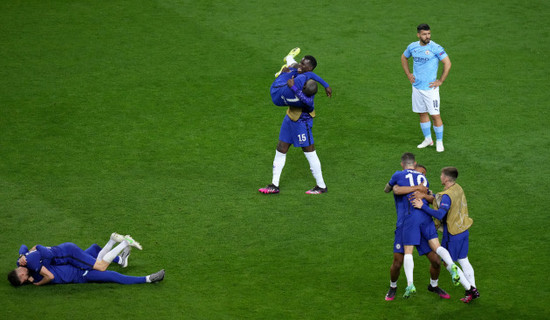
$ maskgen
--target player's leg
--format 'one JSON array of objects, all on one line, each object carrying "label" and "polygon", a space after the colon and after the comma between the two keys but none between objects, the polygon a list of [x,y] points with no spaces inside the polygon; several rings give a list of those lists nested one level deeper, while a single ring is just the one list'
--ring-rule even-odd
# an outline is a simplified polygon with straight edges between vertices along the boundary
[{"label": "player's leg", "polygon": [[[93,243],[90,247],[83,251],[90,255],[96,259],[99,253],[102,249],[99,245]],[[117,263],[125,267],[123,263],[123,259],[125,251],[128,251],[127,255],[128,257],[129,256],[129,252],[131,247],[127,247],[122,251],[121,255],[116,257],[112,262]],[[126,267],[127,265],[127,257],[126,258]]]},{"label": "player's leg", "polygon": [[285,63],[285,64],[281,66],[280,70],[275,74],[275,77],[278,77],[285,68],[288,67],[295,65],[297,63],[294,58],[299,54],[301,50],[300,49],[299,47],[295,47],[297,48],[293,48],[283,59],[283,60]]},{"label": "player's leg", "polygon": [[85,270],[91,270],[93,267],[96,261],[95,257],[89,254],[75,244],[73,243],[63,243],[57,246],[62,252],[64,257],[66,257],[66,262],[78,268]]},{"label": "player's leg", "polygon": [[428,99],[426,103],[428,107],[428,112],[433,120],[433,127],[436,137],[436,152],[444,152],[443,139],[443,134],[444,128],[442,120],[440,114],[440,103],[439,88],[436,88],[428,91],[429,94]]},{"label": "player's leg", "polygon": [[258,191],[265,194],[275,194],[279,193],[279,187],[281,174],[286,162],[286,155],[293,141],[293,121],[286,114],[281,125],[279,135],[279,140],[277,146],[275,157],[273,161],[273,166],[272,183],[263,188],[260,188]]},{"label": "player's leg", "polygon": [[438,280],[440,272],[441,260],[439,256],[435,252],[431,250],[425,255],[430,262],[430,283],[428,286],[428,291],[438,294],[441,298],[446,299],[450,299],[450,295],[438,286]]},{"label": "player's leg", "polygon": [[315,149],[313,144],[310,146],[303,148],[304,154],[309,163],[311,172],[313,176],[316,181],[316,186],[305,193],[310,194],[317,194],[326,193],[328,190],[323,178],[321,164]]},{"label": "player's leg", "polygon": [[430,119],[423,92],[413,87],[412,96],[412,108],[413,112],[419,114],[420,125],[421,129],[424,139],[421,144],[418,145],[417,148],[423,148],[434,145],[431,134],[431,124]]},{"label": "player's leg", "polygon": [[84,277],[86,280],[86,282],[95,282],[108,283],[131,284],[135,284],[146,283],[147,281],[145,276],[140,277],[123,275],[117,272],[108,270],[106,271],[90,270]]},{"label": "player's leg", "polygon": [[414,269],[414,262],[412,254],[414,247],[413,245],[404,245],[404,257],[403,266],[407,280],[407,287],[403,296],[405,298],[409,298],[412,294],[416,293],[416,289],[414,285],[413,273]]},{"label": "player's leg", "polygon": [[313,118],[309,115],[303,116],[295,123],[294,138],[298,140],[293,145],[302,147],[305,156],[310,166],[310,170],[316,182],[316,186],[305,193],[310,194],[317,194],[326,193],[328,190],[323,178],[321,163],[316,151],[312,132],[313,122]]},{"label": "player's leg", "polygon": [[94,264],[94,269],[97,270],[102,271],[106,270],[110,263],[126,248],[130,246],[138,248],[139,250],[143,250],[142,249],[141,245],[130,236],[126,235],[123,241],[113,249],[106,254],[105,255],[102,260],[97,260],[95,266]]},{"label": "player's leg", "polygon": [[109,240],[98,254],[96,258],[98,259],[96,260],[102,260],[105,254],[112,250],[113,246],[117,243],[124,241],[124,236],[119,234],[115,232],[116,233],[112,233]]},{"label": "player's leg", "polygon": [[390,286],[384,300],[389,301],[394,300],[397,289],[397,282],[399,278],[401,269],[403,264],[404,254],[403,244],[402,237],[402,227],[397,227],[394,233],[393,258],[392,264],[390,268]]}]

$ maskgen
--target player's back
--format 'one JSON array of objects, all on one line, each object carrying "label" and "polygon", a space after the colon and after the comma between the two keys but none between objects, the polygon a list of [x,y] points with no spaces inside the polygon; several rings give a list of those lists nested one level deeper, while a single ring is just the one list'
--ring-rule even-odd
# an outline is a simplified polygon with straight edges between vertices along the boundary
[{"label": "player's back", "polygon": [[[396,178],[396,184],[400,186],[412,186],[423,185],[426,187],[430,187],[427,178],[421,173],[415,170],[410,169],[406,169],[398,173],[400,174]],[[403,195],[401,199],[402,203],[401,205],[406,212],[405,215],[406,219],[412,218],[421,220],[423,221],[431,218],[421,210],[414,208],[410,202],[409,198],[413,193],[406,194],[408,195]],[[426,203],[426,200],[422,200]]]}]

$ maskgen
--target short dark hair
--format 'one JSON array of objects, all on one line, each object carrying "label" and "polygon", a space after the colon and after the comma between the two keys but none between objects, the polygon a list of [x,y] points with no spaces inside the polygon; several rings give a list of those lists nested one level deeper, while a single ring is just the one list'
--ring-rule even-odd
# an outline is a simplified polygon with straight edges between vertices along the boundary
[{"label": "short dark hair", "polygon": [[316,59],[312,56],[311,55],[307,55],[303,57],[304,59],[309,60],[310,63],[312,67],[312,70],[316,68],[317,64],[317,63]]},{"label": "short dark hair", "polygon": [[427,173],[427,170],[425,166],[421,164],[418,164],[417,163],[416,168],[423,168]]},{"label": "short dark hair", "polygon": [[456,181],[456,180],[458,176],[458,172],[457,168],[453,167],[444,167],[441,171],[445,176],[449,177],[452,181]]},{"label": "short dark hair", "polygon": [[429,31],[430,29],[429,25],[424,23],[423,24],[419,24],[417,27],[417,32],[420,33],[420,31],[424,30]]},{"label": "short dark hair", "polygon": [[16,269],[15,269],[8,273],[8,281],[15,287],[21,286],[22,284],[18,276],[17,271]]},{"label": "short dark hair", "polygon": [[312,79],[309,79],[305,84],[302,91],[307,96],[312,96],[316,94],[318,90],[318,86],[316,81]]},{"label": "short dark hair", "polygon": [[413,165],[415,162],[415,158],[414,154],[407,152],[402,155],[401,160],[402,163],[408,165]]}]

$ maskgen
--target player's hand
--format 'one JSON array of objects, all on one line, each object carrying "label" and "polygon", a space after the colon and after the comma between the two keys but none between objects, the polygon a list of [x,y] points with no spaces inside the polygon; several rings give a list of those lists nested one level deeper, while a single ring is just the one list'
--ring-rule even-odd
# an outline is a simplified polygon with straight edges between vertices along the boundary
[{"label": "player's hand", "polygon": [[421,184],[416,186],[417,191],[415,192],[418,192],[426,194],[428,192],[428,188],[425,186]]},{"label": "player's hand", "polygon": [[410,74],[407,76],[411,84],[414,84],[416,80],[414,74],[410,73],[412,74]]},{"label": "player's hand", "polygon": [[287,81],[287,85],[290,87],[294,86],[295,82],[294,80],[294,76],[291,77],[293,78],[291,78]]},{"label": "player's hand", "polygon": [[29,276],[27,280],[28,282],[33,283],[34,282],[34,278],[31,276]]},{"label": "player's hand", "polygon": [[409,197],[410,202],[411,201],[415,199],[420,199],[420,200],[424,198],[425,194],[425,193],[417,191],[413,192]]},{"label": "player's hand", "polygon": [[417,200],[416,198],[411,200],[411,203],[415,208],[420,209],[421,209],[423,204],[422,200],[418,199]]},{"label": "player's hand", "polygon": [[25,266],[27,265],[26,256],[22,256],[20,257],[18,262],[20,266]]},{"label": "player's hand", "polygon": [[330,87],[326,87],[328,88],[325,88],[326,95],[329,97],[332,97],[332,89]]},{"label": "player's hand", "polygon": [[435,81],[430,83],[429,87],[432,88],[436,88],[442,85],[444,83],[438,79],[438,80]]}]

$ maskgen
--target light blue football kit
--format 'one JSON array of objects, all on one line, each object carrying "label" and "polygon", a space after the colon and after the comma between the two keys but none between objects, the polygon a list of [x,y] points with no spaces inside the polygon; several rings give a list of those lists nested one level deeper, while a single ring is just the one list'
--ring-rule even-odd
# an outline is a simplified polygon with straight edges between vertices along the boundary
[{"label": "light blue football kit", "polygon": [[443,47],[431,40],[427,45],[422,46],[419,41],[409,44],[403,54],[408,60],[412,55],[413,59],[413,74],[415,77],[414,87],[420,90],[431,90],[430,83],[435,81],[437,78],[437,74],[439,62],[448,56]]}]

